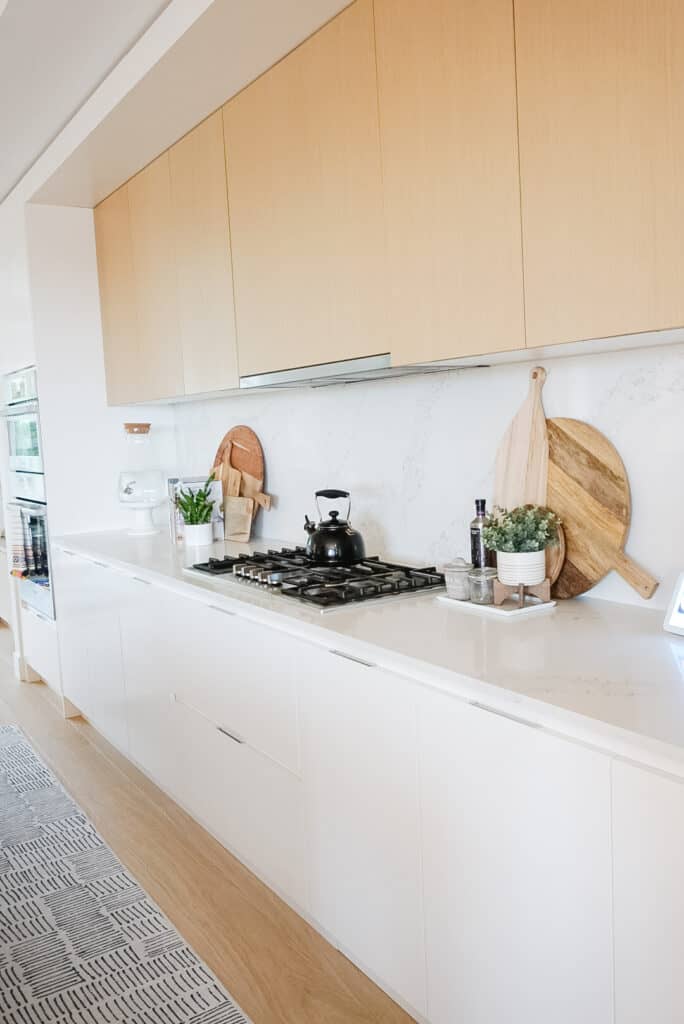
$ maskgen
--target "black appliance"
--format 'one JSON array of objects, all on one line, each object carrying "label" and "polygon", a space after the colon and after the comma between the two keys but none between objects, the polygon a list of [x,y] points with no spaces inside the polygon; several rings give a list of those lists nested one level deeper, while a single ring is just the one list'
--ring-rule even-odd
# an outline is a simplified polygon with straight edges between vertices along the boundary
[{"label": "black appliance", "polygon": [[[312,522],[305,515],[305,529],[309,536],[306,547],[306,553],[315,563],[331,565],[351,565],[361,562],[365,557],[365,546],[361,534],[352,527],[350,522],[351,500],[349,491],[333,489],[324,489],[316,492],[315,496],[319,519],[318,525]],[[344,517],[340,518],[339,509],[330,509],[327,520],[322,517],[319,498],[337,502],[340,498],[348,503]]]},{"label": "black appliance", "polygon": [[312,560],[303,546],[217,559],[212,557],[206,562],[193,565],[192,569],[205,575],[219,578],[228,576],[296,599],[324,611],[371,599],[395,597],[445,587],[445,578],[435,567],[415,568],[384,561],[376,557],[366,558],[350,566],[336,565],[322,565]]}]

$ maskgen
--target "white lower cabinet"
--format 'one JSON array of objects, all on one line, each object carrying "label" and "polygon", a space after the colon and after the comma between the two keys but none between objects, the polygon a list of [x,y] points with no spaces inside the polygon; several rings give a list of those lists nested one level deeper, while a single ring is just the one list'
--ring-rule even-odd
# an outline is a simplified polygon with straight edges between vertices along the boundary
[{"label": "white lower cabinet", "polygon": [[121,622],[129,712],[131,756],[166,790],[260,876],[296,906],[307,907],[302,783],[299,777],[296,676],[297,665],[304,661],[303,645],[274,631],[156,586],[146,586],[143,605],[130,612],[124,607]]},{"label": "white lower cabinet", "polygon": [[349,957],[421,1014],[425,1013],[425,969],[421,883],[419,802],[416,751],[416,688],[396,675],[314,648],[302,665],[301,710],[303,762],[308,837],[311,914]]},{"label": "white lower cabinet", "polygon": [[214,605],[57,550],[54,559],[63,693],[104,733],[254,871],[295,906],[305,910],[338,947],[389,992],[432,1024],[614,1024],[642,1024],[677,1024],[684,1019],[684,988],[678,978],[684,947],[684,903],[679,883],[684,841],[684,785],[623,763],[515,719],[466,702],[253,621],[235,603]]},{"label": "white lower cabinet", "polygon": [[12,622],[12,614],[11,605],[12,601],[11,592],[11,578],[9,574],[9,569],[8,558],[6,548],[0,546],[0,619],[9,624]]},{"label": "white lower cabinet", "polygon": [[56,692],[61,694],[60,666],[57,631],[55,621],[46,617],[23,602],[20,607],[23,657],[26,665]]},{"label": "white lower cabinet", "polygon": [[684,960],[684,891],[682,887],[682,867],[684,863],[684,783],[632,765],[615,761],[613,768],[613,807],[616,1024],[680,1024],[684,1019],[684,982],[682,972]]},{"label": "white lower cabinet", "polygon": [[420,712],[420,752],[429,1020],[434,1024],[550,1024],[609,1024],[613,1021],[612,978],[610,795],[610,763],[607,757],[502,716],[438,694],[423,693]]},{"label": "white lower cabinet", "polygon": [[119,609],[126,600],[130,579],[105,565],[57,549],[53,554],[59,646],[63,693],[88,720],[121,751],[128,752],[127,710],[119,625]]}]

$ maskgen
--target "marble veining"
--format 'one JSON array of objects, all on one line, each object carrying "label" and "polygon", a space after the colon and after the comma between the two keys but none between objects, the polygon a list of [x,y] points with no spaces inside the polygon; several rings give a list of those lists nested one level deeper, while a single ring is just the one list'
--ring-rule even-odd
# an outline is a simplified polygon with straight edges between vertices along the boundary
[{"label": "marble veining", "polygon": [[[537,361],[532,353],[531,361],[447,372],[421,377],[193,402],[176,407],[176,441],[181,473],[198,474],[208,469],[221,437],[231,426],[244,421],[257,431],[266,450],[268,490],[276,497],[273,510],[260,518],[256,533],[302,542],[304,513],[313,514],[313,491],[335,485],[353,491],[353,524],[363,532],[368,551],[415,564],[440,564],[466,552],[474,497],[491,496],[496,448],[508,423],[526,395],[531,366]],[[549,374],[543,396],[547,415],[585,419],[604,432],[620,451],[631,480],[633,513],[628,552],[664,582],[650,605],[665,608],[678,572],[684,569],[684,540],[679,513],[684,503],[684,426],[684,344],[645,349],[543,359]],[[593,591],[593,596],[633,604],[644,603],[614,572]]]}]

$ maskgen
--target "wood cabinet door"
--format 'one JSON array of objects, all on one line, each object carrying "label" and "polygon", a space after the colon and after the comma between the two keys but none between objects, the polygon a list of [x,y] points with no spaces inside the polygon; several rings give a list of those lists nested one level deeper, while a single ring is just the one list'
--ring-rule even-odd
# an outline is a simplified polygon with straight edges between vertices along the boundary
[{"label": "wood cabinet door", "polygon": [[680,58],[684,40],[684,5],[670,0],[575,0],[515,0],[525,278],[528,345],[541,345],[674,327],[684,325],[684,195],[680,184],[684,157],[684,64]]},{"label": "wood cabinet door", "polygon": [[513,16],[511,0],[375,0],[380,121],[389,266],[389,307],[392,360],[397,364],[524,348],[524,324]]},{"label": "wood cabinet door", "polygon": [[221,111],[216,111],[169,150],[177,281],[179,327],[184,376],[184,388],[187,395],[237,387],[238,374],[223,127]]},{"label": "wood cabinet door", "polygon": [[615,964],[616,1024],[643,1024],[656,1021],[660,1024],[679,1024],[684,1018],[684,984],[682,980],[682,963],[684,959],[684,896],[681,879],[684,856],[684,783],[626,763],[615,762],[613,766],[613,808]]},{"label": "wood cabinet door", "polygon": [[302,667],[301,705],[303,768],[308,834],[311,914],[355,963],[422,1015],[426,1013],[420,849],[420,823],[416,761],[416,687],[401,678],[313,647]]},{"label": "wood cabinet door", "polygon": [[604,1024],[613,1020],[612,989],[610,763],[607,757],[502,716],[435,694],[425,693],[420,710],[420,760],[429,1020],[434,1024],[497,1024],[506,1020],[531,1024]]},{"label": "wood cabinet door", "polygon": [[107,396],[110,406],[145,400],[145,383],[141,368],[136,289],[133,262],[128,186],[124,185],[96,207],[94,214]]},{"label": "wood cabinet door", "polygon": [[138,317],[139,345],[139,365],[134,369],[140,377],[145,401],[178,396],[184,394],[184,378],[179,321],[178,280],[175,252],[174,218],[171,191],[169,156],[167,151],[128,182],[128,190],[135,289]]},{"label": "wood cabinet door", "polygon": [[383,288],[385,280],[381,173],[372,6],[371,0],[358,0],[224,106],[224,112],[240,373],[248,375],[387,352]]}]

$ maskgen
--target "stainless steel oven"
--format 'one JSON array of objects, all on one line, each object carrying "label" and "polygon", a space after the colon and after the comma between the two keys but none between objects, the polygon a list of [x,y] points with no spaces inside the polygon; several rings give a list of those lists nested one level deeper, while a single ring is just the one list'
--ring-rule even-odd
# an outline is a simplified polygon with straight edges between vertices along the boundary
[{"label": "stainless steel oven", "polygon": [[13,501],[8,504],[8,520],[6,527],[11,574],[18,579],[20,598],[26,604],[50,619],[55,619],[54,595],[52,589],[47,512],[43,504],[27,501]]},{"label": "stainless steel oven", "polygon": [[9,468],[14,471],[22,472],[43,473],[43,462],[40,433],[40,424],[38,402],[34,400],[14,406],[7,406],[4,413],[7,425],[9,452]]},{"label": "stainless steel oven", "polygon": [[5,401],[2,412],[7,428],[10,478],[10,492],[12,497],[45,503],[46,496],[36,372],[35,367],[29,367],[6,376],[3,381]]}]

